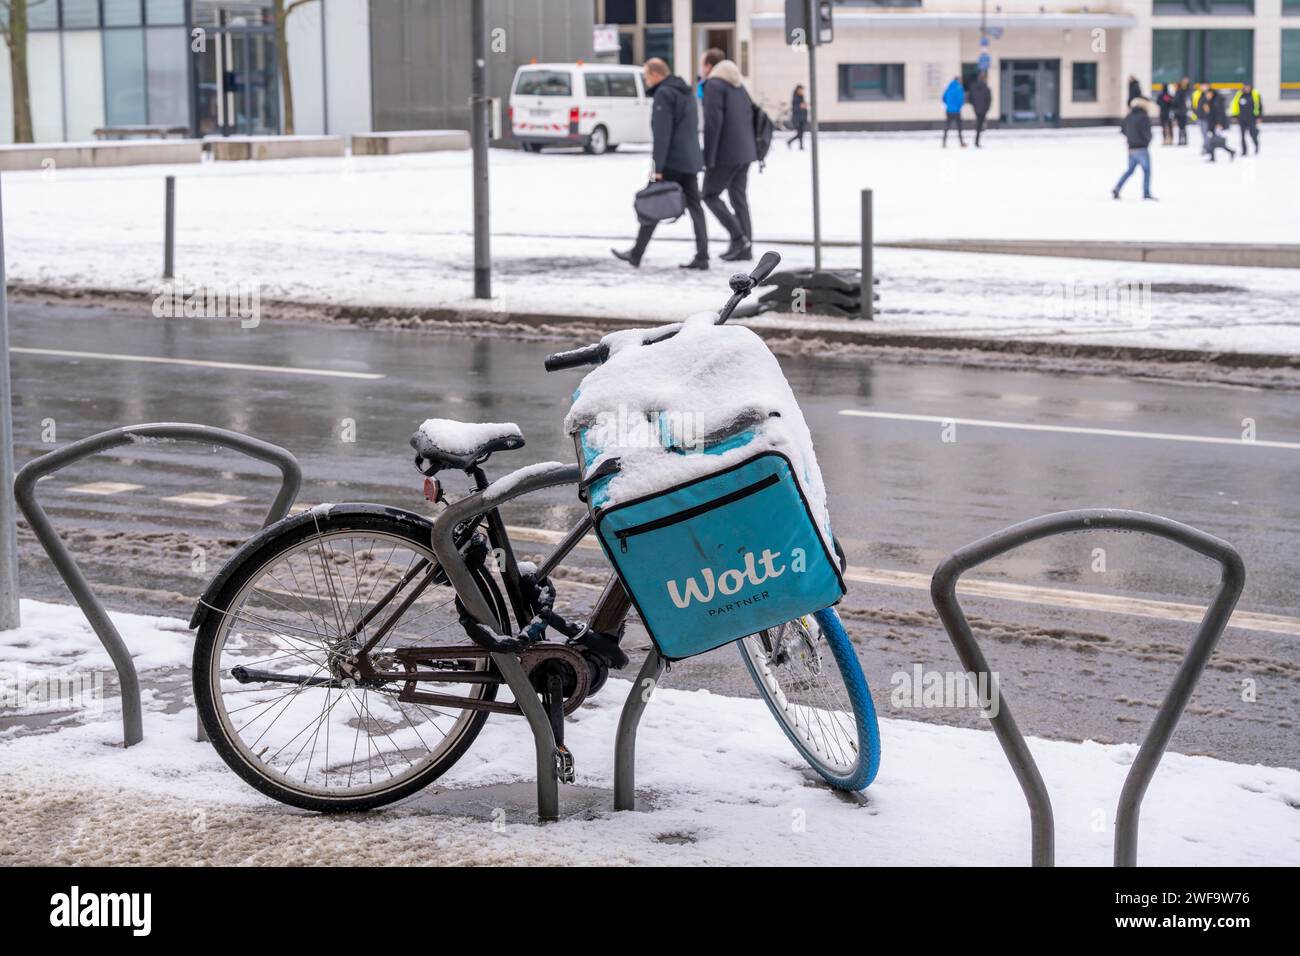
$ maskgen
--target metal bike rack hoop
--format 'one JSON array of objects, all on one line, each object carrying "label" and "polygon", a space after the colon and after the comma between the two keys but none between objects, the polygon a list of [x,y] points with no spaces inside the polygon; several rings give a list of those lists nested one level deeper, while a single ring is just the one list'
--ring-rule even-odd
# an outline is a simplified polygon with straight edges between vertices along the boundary
[{"label": "metal bike rack hoop", "polygon": [[103,605],[36,498],[37,480],[76,462],[108,449],[144,441],[179,441],[218,445],[275,465],[281,471],[282,483],[263,526],[284,518],[296,498],[301,485],[302,471],[295,457],[282,447],[239,433],[207,425],[187,423],[152,423],[121,427],[92,435],[42,455],[19,469],[14,481],[14,497],[26,520],[114,663],[122,693],[124,744],[128,747],[143,740],[141,697],[138,676],[129,651]]},{"label": "metal bike rack hoop", "polygon": [[1029,804],[1031,823],[1031,865],[1054,866],[1054,830],[1051,803],[1044,781],[956,598],[957,579],[968,570],[1027,543],[1065,533],[1098,530],[1136,531],[1164,538],[1219,562],[1222,571],[1219,587],[1141,745],[1123,785],[1117,809],[1114,866],[1136,866],[1138,824],[1141,801],[1198,680],[1233,611],[1244,585],[1245,567],[1235,547],[1218,538],[1171,519],[1141,512],[1116,509],[1086,509],[1047,514],[1006,528],[955,551],[936,568],[931,585],[932,601],[966,671],[989,675],[991,692],[999,696],[998,713],[989,720]]}]

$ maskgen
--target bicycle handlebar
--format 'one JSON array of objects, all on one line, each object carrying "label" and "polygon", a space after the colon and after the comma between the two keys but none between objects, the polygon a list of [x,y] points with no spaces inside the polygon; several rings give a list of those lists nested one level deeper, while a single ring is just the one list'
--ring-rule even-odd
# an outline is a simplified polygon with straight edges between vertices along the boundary
[{"label": "bicycle handlebar", "polygon": [[[725,323],[739,303],[751,293],[753,289],[769,276],[782,259],[778,253],[770,251],[764,254],[750,273],[737,273],[731,276],[729,283],[733,293],[718,315],[716,325]],[[600,365],[609,358],[609,347],[604,341],[579,348],[551,354],[544,361],[545,370],[550,372],[590,365]],[[676,335],[675,329],[664,334],[644,339],[642,344],[654,344]]]}]

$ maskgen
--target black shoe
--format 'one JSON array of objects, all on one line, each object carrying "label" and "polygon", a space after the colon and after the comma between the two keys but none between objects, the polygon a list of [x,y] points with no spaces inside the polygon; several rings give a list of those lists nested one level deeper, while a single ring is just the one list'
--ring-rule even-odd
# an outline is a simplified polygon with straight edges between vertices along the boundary
[{"label": "black shoe", "polygon": [[1120,199],[1120,194],[1118,188],[1112,190],[1112,194],[1113,198],[1117,200]]},{"label": "black shoe", "polygon": [[615,249],[611,249],[612,254],[617,258],[629,264],[634,267],[639,267],[640,261],[640,256],[635,254],[635,250],[622,251]]},{"label": "black shoe", "polygon": [[718,257],[724,261],[749,261],[753,259],[752,247],[748,241],[743,240],[733,240],[726,251]]},{"label": "black shoe", "polygon": [[689,262],[678,266],[683,269],[700,270],[709,270],[709,258],[698,255]]},{"label": "black shoe", "polygon": [[1157,197],[1147,194],[1149,195],[1144,195],[1143,199],[1147,201],[1158,201]]}]

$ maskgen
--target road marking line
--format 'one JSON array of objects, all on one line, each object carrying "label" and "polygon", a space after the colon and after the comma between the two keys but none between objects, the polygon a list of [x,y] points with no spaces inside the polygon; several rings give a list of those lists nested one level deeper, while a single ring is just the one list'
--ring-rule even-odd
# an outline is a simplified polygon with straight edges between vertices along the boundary
[{"label": "road marking line", "polygon": [[94,495],[110,495],[142,489],[143,485],[123,482],[104,481],[84,484],[67,488],[69,492]]},{"label": "road marking line", "polygon": [[[1180,622],[1200,623],[1205,613],[1205,606],[1109,594],[968,578],[961,578],[956,592],[962,595],[1061,608],[1086,610]],[[932,575],[918,572],[868,568],[850,565],[844,574],[845,580],[865,585],[929,591]],[[1236,629],[1300,636],[1300,618],[1236,609],[1228,625]],[[554,545],[564,537],[564,533],[510,525],[507,530],[511,537],[521,540]],[[600,550],[600,544],[590,535],[579,541],[579,547]]]},{"label": "road marking line", "polygon": [[944,424],[951,423],[970,426],[1017,430],[1132,438],[1191,443],[1220,444],[1300,450],[1300,442],[1257,440],[1247,440],[1232,438],[1077,426],[1051,425],[953,417],[871,411],[856,409],[841,409],[838,414],[844,416],[903,421],[926,422]]},{"label": "road marking line", "polygon": [[10,351],[14,353],[58,357],[107,360],[140,363],[177,365],[221,369],[264,372],[292,375],[315,376],[367,380],[385,379],[385,374],[282,366],[274,366],[243,363],[122,354],[25,347],[11,347]]},{"label": "road marking line", "polygon": [[240,496],[206,492],[192,492],[174,496],[165,497],[161,500],[173,503],[210,508],[245,500],[245,496]]}]

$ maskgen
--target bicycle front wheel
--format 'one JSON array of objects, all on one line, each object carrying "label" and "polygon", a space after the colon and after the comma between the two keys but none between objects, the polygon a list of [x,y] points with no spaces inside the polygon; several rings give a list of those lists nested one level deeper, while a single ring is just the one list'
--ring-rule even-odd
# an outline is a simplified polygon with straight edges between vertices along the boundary
[{"label": "bicycle front wheel", "polygon": [[880,740],[877,719],[868,686],[853,648],[833,607],[748,636],[737,642],[743,661],[758,690],[787,737],[812,768],[832,786],[844,790],[864,790],[877,775],[880,757]]}]

